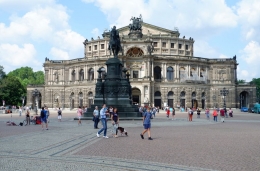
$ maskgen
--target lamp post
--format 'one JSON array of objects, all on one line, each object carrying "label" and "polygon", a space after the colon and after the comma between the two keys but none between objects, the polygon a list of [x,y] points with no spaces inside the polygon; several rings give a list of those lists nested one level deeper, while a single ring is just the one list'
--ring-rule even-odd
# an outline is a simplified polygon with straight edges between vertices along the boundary
[{"label": "lamp post", "polygon": [[229,90],[227,90],[224,86],[223,90],[220,90],[220,94],[222,95],[223,99],[223,108],[226,108],[226,101],[225,101],[227,94],[228,96]]}]

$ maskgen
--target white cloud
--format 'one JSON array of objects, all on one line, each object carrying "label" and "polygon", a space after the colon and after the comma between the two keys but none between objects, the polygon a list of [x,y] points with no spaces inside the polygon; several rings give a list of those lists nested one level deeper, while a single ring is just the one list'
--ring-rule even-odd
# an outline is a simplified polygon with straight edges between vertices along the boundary
[{"label": "white cloud", "polygon": [[220,53],[219,58],[228,58],[226,55],[222,54],[221,55]]},{"label": "white cloud", "polygon": [[259,32],[260,24],[260,1],[258,0],[242,0],[237,4],[236,9],[239,18],[239,22],[242,26],[242,33],[245,39],[250,41],[251,40],[256,40],[260,41],[260,30]]},{"label": "white cloud", "polygon": [[69,55],[68,52],[65,51],[54,47],[52,48],[51,49],[50,53],[54,58],[55,59],[65,60],[69,59]]},{"label": "white cloud", "polygon": [[38,69],[39,70],[42,64],[38,61],[35,59],[36,53],[37,53],[35,48],[34,45],[30,44],[23,44],[20,48],[18,45],[14,44],[0,44],[1,63],[5,68],[5,70],[9,70],[8,71],[16,69],[16,67],[26,66],[30,65],[33,67],[37,67]]},{"label": "white cloud", "polygon": [[37,6],[51,5],[55,4],[55,0],[0,0],[0,9],[5,10],[16,12],[20,11],[29,10],[34,7]]},{"label": "white cloud", "polygon": [[221,55],[218,52],[205,41],[203,40],[199,40],[194,43],[194,56],[206,58],[217,58]]},{"label": "white cloud", "polygon": [[213,0],[209,1],[199,0],[181,0],[183,1],[175,0],[170,1],[166,0],[134,0],[128,1],[112,0],[114,1],[100,0],[93,1],[87,0],[81,0],[88,3],[94,2],[107,17],[109,22],[113,25],[117,25],[119,27],[125,26],[129,24],[131,16],[138,16],[142,14],[144,21],[153,24],[163,27],[171,29],[175,27],[179,27],[180,32],[184,32],[185,34],[205,36],[209,36],[213,33],[219,32],[227,28],[234,28],[237,24],[237,17],[234,13],[232,9],[227,6],[224,0]]},{"label": "white cloud", "polygon": [[242,53],[242,58],[248,63],[246,64],[255,65],[259,66],[258,62],[260,58],[260,47],[259,43],[255,41],[250,41],[252,42],[249,42],[243,50]]}]

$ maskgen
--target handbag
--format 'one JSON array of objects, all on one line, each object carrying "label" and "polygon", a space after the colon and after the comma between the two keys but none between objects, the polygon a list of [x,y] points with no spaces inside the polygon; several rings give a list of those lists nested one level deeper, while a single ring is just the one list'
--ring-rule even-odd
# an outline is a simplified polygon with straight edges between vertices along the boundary
[{"label": "handbag", "polygon": [[92,121],[95,121],[95,116],[93,116]]}]

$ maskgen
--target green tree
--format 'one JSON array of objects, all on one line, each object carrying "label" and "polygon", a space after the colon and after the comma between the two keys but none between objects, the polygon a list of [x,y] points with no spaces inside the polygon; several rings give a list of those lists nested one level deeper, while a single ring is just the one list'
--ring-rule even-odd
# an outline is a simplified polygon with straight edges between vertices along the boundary
[{"label": "green tree", "polygon": [[238,80],[238,83],[245,83],[245,80]]},{"label": "green tree", "polygon": [[18,78],[11,76],[6,76],[2,81],[0,85],[0,98],[1,100],[5,100],[5,104],[10,105],[20,105],[21,103],[21,97],[25,95],[26,91],[26,90],[19,80]]}]

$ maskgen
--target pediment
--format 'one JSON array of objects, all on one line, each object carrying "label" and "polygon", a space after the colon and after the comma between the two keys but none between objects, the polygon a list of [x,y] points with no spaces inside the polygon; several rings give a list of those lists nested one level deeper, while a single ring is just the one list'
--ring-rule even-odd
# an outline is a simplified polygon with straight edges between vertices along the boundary
[{"label": "pediment", "polygon": [[[181,34],[177,31],[171,30],[160,27],[150,24],[143,22],[142,25],[142,33],[145,35],[149,35],[147,34],[154,35],[176,35],[177,37]],[[124,35],[124,36],[128,35],[129,31],[129,27],[127,26],[123,27],[118,29],[120,35]]]}]

